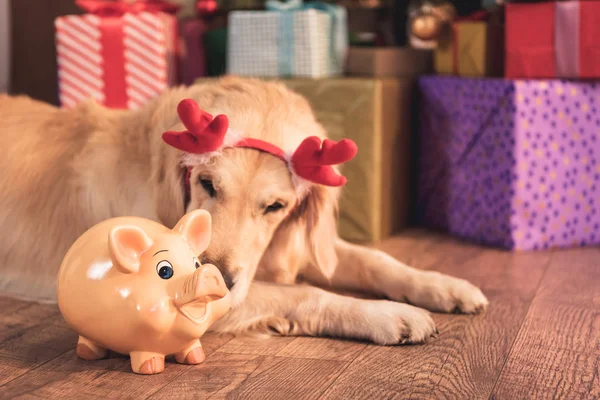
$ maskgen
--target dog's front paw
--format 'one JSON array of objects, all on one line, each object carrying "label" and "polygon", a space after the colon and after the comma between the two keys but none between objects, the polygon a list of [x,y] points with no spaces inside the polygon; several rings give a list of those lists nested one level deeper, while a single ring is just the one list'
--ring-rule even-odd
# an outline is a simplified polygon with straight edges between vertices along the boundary
[{"label": "dog's front paw", "polygon": [[478,287],[465,280],[449,276],[433,271],[424,271],[421,276],[417,285],[415,285],[414,292],[407,298],[410,303],[427,309],[432,311],[451,312],[457,312],[470,314],[479,313],[485,310],[488,305],[488,300]]},{"label": "dog's front paw", "polygon": [[362,326],[367,330],[366,337],[376,344],[385,345],[407,344],[414,343],[422,343],[434,336],[438,333],[433,320],[427,311],[410,305],[388,301],[368,301],[363,304],[364,308],[362,311],[364,314],[366,324]]}]

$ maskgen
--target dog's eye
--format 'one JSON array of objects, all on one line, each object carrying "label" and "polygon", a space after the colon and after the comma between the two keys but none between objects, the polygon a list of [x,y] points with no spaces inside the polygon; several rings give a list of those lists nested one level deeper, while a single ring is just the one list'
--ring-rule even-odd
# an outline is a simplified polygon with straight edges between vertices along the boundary
[{"label": "dog's eye", "polygon": [[209,196],[213,198],[216,197],[216,191],[211,180],[207,179],[201,179],[203,178],[199,179],[199,182],[202,187],[209,195]]},{"label": "dog's eye", "polygon": [[279,202],[276,202],[266,207],[265,212],[265,214],[275,212],[280,210],[284,208],[284,204],[283,204]]}]

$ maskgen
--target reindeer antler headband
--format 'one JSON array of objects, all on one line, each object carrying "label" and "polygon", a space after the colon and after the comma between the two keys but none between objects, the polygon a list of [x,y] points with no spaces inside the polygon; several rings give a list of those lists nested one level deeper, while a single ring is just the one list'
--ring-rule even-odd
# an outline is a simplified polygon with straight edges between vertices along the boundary
[{"label": "reindeer antler headband", "polygon": [[[204,111],[192,99],[184,99],[179,104],[177,110],[179,117],[187,130],[179,132],[168,131],[164,133],[162,137],[165,142],[171,146],[189,154],[215,156],[226,148],[249,148],[268,153],[282,160],[286,163],[296,182],[303,179],[311,182],[328,186],[343,186],[346,182],[346,178],[336,173],[332,166],[346,162],[352,159],[357,154],[357,146],[352,140],[344,139],[338,142],[326,138],[322,143],[320,138],[315,136],[307,138],[290,154],[270,143],[257,139],[239,137],[229,129],[228,116],[220,114],[215,117]],[[197,162],[202,159],[196,158]]]}]

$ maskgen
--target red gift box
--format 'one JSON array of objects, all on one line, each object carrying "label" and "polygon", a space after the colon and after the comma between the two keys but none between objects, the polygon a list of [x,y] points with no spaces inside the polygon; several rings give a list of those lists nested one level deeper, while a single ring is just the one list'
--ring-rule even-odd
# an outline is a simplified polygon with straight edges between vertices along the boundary
[{"label": "red gift box", "polygon": [[512,78],[600,78],[600,23],[600,1],[564,1],[562,2],[548,2],[532,4],[523,4],[507,3],[506,8],[506,76]]},{"label": "red gift box", "polygon": [[206,76],[208,71],[206,51],[204,42],[206,33],[211,29],[211,22],[217,14],[218,5],[216,0],[197,0],[196,7],[197,18],[184,21],[181,25],[181,34],[185,49],[182,62],[182,82],[186,85],[191,85],[199,78]]},{"label": "red gift box", "polygon": [[204,35],[208,29],[207,25],[203,20],[197,19],[192,19],[182,22],[181,27],[181,34],[185,48],[182,65],[182,83],[186,85],[192,85],[196,79],[206,76],[207,69],[206,62],[206,56],[204,46]]},{"label": "red gift box", "polygon": [[161,93],[165,88],[178,82],[177,70],[178,44],[177,20],[174,14],[179,8],[163,0],[138,1],[133,3],[124,1],[110,2],[99,0],[79,0],[75,3],[89,13],[82,15],[70,15],[57,18],[55,22],[56,32],[59,93],[61,104],[66,107],[72,107],[91,98],[108,107],[136,109]]}]

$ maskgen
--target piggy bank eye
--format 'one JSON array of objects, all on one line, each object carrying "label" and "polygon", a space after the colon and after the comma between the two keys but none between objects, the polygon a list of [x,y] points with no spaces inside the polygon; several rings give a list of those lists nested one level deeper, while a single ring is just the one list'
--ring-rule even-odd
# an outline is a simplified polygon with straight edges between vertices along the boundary
[{"label": "piggy bank eye", "polygon": [[197,270],[200,266],[200,264],[198,260],[198,259],[194,258],[194,265]]},{"label": "piggy bank eye", "polygon": [[164,260],[157,264],[156,270],[160,278],[165,279],[169,279],[173,276],[174,272],[172,265],[168,262],[168,261]]}]

